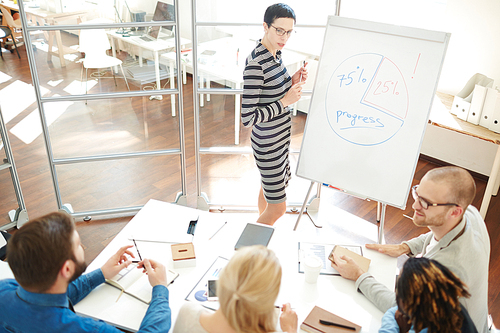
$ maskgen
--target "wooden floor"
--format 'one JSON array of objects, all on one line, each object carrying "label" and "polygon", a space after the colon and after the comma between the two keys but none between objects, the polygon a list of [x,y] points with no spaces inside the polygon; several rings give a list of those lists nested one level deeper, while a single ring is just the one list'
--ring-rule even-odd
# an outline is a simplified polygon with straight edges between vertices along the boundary
[{"label": "wooden floor", "polygon": [[[56,155],[60,157],[84,156],[88,154],[126,152],[144,150],[166,149],[178,147],[178,119],[170,116],[170,97],[160,101],[150,101],[146,98],[138,98],[118,106],[110,101],[90,102],[86,106],[81,103],[73,105],[51,125],[51,136]],[[91,167],[86,165],[73,166],[67,170],[59,170],[62,196],[83,210],[102,205],[141,205],[151,198],[172,201],[180,188],[180,172],[178,157],[163,157],[152,163],[139,159],[125,165],[113,162]],[[58,209],[42,135],[38,135],[32,142],[28,143],[9,132],[21,184],[30,219]],[[234,100],[229,96],[223,98],[214,95],[201,114],[202,146],[231,146],[234,142]],[[94,216],[90,222],[77,221],[77,228],[83,241],[87,262],[92,261],[132,217],[116,216],[112,217]],[[491,240],[491,255],[489,283],[489,307],[495,322],[500,323],[500,283],[497,279],[500,275],[500,198],[492,198],[486,221]],[[203,188],[219,191],[234,185],[219,174],[231,176],[235,168],[241,172],[254,171],[253,161],[240,157],[232,158],[204,158]],[[196,192],[194,158],[192,82],[189,77],[188,84],[184,86],[184,98],[187,180],[187,198],[189,207],[196,207]],[[385,233],[387,243],[397,243],[416,236],[425,231],[414,226],[403,214],[412,215],[410,197],[406,210],[387,207]],[[25,50],[23,46],[20,50],[22,60],[18,59],[16,54],[4,53],[4,59],[0,61],[0,72],[11,78],[0,78],[0,94],[15,83],[32,83]],[[335,193],[325,198],[334,205],[376,224],[376,203],[360,200],[341,193]],[[41,68],[39,75],[44,78],[43,86],[50,90],[52,95],[64,92],[44,83],[57,79],[69,82],[80,78],[80,64],[69,61],[66,69],[61,71],[54,57],[54,63]],[[17,207],[9,173],[4,170],[0,175],[0,204],[1,208],[0,225],[8,222],[6,212]],[[36,109],[36,104],[31,103],[26,109],[9,117],[7,127],[10,131]],[[300,113],[294,120],[294,147],[298,148],[306,116]],[[421,158],[416,169],[414,183],[418,183],[425,173],[438,165]],[[479,208],[486,184],[486,180],[476,177],[477,193],[474,205]],[[242,146],[248,146],[249,131],[243,127],[240,133]],[[115,89],[111,81],[102,81],[96,89]],[[252,189],[249,194],[246,204],[256,205],[256,193]],[[46,54],[39,50],[37,56],[40,63],[46,62]],[[8,97],[21,105],[25,95]],[[1,108],[8,100],[3,97],[0,101]],[[123,84],[119,82],[118,89],[123,89]],[[234,176],[235,182],[243,178]],[[232,186],[227,192],[234,194]]]}]

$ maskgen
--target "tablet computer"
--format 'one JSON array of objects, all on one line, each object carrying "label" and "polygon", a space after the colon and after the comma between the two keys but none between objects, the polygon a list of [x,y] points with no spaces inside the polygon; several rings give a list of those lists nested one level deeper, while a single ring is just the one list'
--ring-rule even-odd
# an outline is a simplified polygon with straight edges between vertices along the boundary
[{"label": "tablet computer", "polygon": [[267,246],[269,242],[274,231],[274,227],[266,225],[255,223],[247,223],[235,246],[235,250],[236,250],[244,246],[257,245],[262,245]]}]

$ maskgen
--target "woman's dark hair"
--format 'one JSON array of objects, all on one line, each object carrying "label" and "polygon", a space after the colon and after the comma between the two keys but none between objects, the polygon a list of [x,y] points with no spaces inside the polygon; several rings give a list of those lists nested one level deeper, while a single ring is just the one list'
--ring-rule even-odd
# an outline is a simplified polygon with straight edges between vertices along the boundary
[{"label": "woman's dark hair", "polygon": [[471,297],[465,285],[457,276],[444,266],[434,260],[426,258],[410,258],[405,263],[397,282],[396,298],[401,311],[410,318],[412,324],[416,333],[427,327],[429,333],[444,333],[461,332],[461,328],[463,319],[461,313],[461,306],[459,302],[459,297]]},{"label": "woman's dark hair", "polygon": [[278,3],[270,6],[266,9],[264,16],[264,21],[269,27],[273,23],[275,19],[282,18],[291,18],[295,21],[293,22],[296,23],[296,17],[294,12],[292,8],[286,4],[282,3]]},{"label": "woman's dark hair", "polygon": [[76,262],[74,254],[74,244],[73,238],[75,227],[70,215],[62,212],[54,212],[31,221],[27,223],[14,234],[8,244],[7,253],[7,261],[16,279],[22,287],[39,292],[43,292],[47,290],[55,283],[57,276],[65,261],[70,259]]}]

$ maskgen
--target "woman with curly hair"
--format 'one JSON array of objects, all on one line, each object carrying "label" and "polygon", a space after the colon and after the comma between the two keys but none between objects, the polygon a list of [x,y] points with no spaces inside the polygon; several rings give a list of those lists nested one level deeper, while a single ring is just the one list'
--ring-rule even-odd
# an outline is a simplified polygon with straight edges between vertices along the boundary
[{"label": "woman with curly hair", "polygon": [[396,298],[398,306],[389,309],[384,315],[379,333],[409,332],[436,333],[478,333],[467,311],[459,302],[460,297],[470,297],[467,287],[455,274],[435,260],[424,258],[410,258],[406,262],[398,279],[396,289]]}]

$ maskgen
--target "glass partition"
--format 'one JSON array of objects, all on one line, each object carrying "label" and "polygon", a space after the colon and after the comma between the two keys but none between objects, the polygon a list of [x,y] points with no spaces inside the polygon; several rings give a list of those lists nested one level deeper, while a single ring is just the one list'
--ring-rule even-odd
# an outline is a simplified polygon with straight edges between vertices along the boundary
[{"label": "glass partition", "polygon": [[168,202],[175,202],[177,193],[181,191],[179,156],[175,155],[102,161],[60,165],[56,167],[63,204],[70,204],[75,212],[110,209],[111,208],[124,208],[144,205],[150,198]]},{"label": "glass partition", "polygon": [[[74,25],[85,21],[89,21],[96,18],[103,19],[110,23],[119,23],[142,22],[146,23],[154,21],[175,21],[175,5],[174,0],[164,0],[162,1],[152,0],[50,0],[23,0],[25,14],[31,25]],[[4,0],[3,5],[8,8],[15,11],[19,11],[19,4],[9,0]]]},{"label": "glass partition", "polygon": [[[176,54],[175,50],[176,44],[175,29],[167,30],[161,26],[155,26],[160,30],[155,32],[150,26],[147,30],[134,30],[126,29],[124,35],[121,28],[105,29],[84,29],[73,31],[53,31],[42,33],[30,32],[33,52],[40,84],[49,94],[61,96],[146,91],[176,88]],[[47,38],[58,33],[63,52],[59,54],[58,42],[50,45]],[[181,48],[186,48],[190,46],[190,40],[181,38]],[[157,34],[157,40],[150,36]]]},{"label": "glass partition", "polygon": [[[196,2],[196,21],[201,23],[210,22],[215,22],[217,23],[226,22],[246,24],[257,24],[262,26],[263,19],[266,8],[273,3],[266,0],[256,0],[252,1],[251,5],[245,5],[238,1],[230,0],[204,0]],[[325,25],[328,15],[335,15],[336,5],[336,1],[326,0],[302,1],[304,0],[290,0],[285,2],[295,11],[298,25]]]},{"label": "glass partition", "polygon": [[[19,180],[8,133],[5,121],[1,109],[0,111],[0,184],[3,184],[0,199],[0,206],[3,214],[0,215],[0,230],[6,230],[16,226],[20,227],[29,220]],[[13,114],[10,114],[8,119],[10,120]]]},{"label": "glass partition", "polygon": [[160,101],[150,101],[148,97],[129,97],[123,98],[83,101],[73,101],[51,102],[44,103],[45,114],[50,124],[49,129],[53,152],[55,159],[110,154],[142,152],[172,149],[180,149],[179,124],[177,117],[172,117],[170,98],[165,98]]},{"label": "glass partition", "polygon": [[11,210],[15,210],[19,208],[19,207],[15,191],[9,170],[10,169],[0,170],[0,183],[6,186],[2,185],[0,200],[1,213],[0,216],[0,230],[3,230],[2,226],[8,225],[12,222],[8,214]]},{"label": "glass partition", "polygon": [[[111,0],[98,1],[88,0],[33,0],[26,2],[19,0],[18,9],[23,17],[28,56],[36,99],[28,101],[34,117],[41,116],[42,126],[28,132],[29,123],[23,124],[24,129],[19,132],[27,142],[40,134],[44,135],[58,206],[77,216],[83,216],[88,211],[98,214],[121,213],[125,208],[143,204],[150,198],[185,202],[186,188],[184,133],[184,120],[182,104],[182,85],[177,71],[181,50],[190,47],[191,40],[178,36],[178,0],[155,1]],[[162,176],[169,179],[159,190],[154,185],[162,183]],[[137,177],[132,175],[142,175],[142,181],[130,182]],[[135,197],[136,193],[142,193],[142,199]],[[107,183],[104,189],[100,183]]]}]

